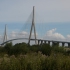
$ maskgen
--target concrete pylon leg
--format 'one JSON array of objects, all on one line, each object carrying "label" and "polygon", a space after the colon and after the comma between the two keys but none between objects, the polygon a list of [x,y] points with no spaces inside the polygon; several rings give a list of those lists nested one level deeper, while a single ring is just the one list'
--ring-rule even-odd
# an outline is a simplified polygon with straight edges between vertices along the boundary
[{"label": "concrete pylon leg", "polygon": [[43,44],[43,40],[41,40],[41,46]]},{"label": "concrete pylon leg", "polygon": [[50,45],[50,41],[48,41],[49,46]]},{"label": "concrete pylon leg", "polygon": [[40,40],[38,40],[38,46],[40,44]]},{"label": "concrete pylon leg", "polygon": [[46,41],[43,42],[46,44]]},{"label": "concrete pylon leg", "polygon": [[62,47],[64,47],[65,43],[62,43]]},{"label": "concrete pylon leg", "polygon": [[3,42],[7,41],[7,35],[6,24],[5,25],[5,30]]},{"label": "concrete pylon leg", "polygon": [[59,46],[59,42],[52,42],[52,46]]},{"label": "concrete pylon leg", "polygon": [[52,46],[54,46],[54,42],[52,42]]},{"label": "concrete pylon leg", "polygon": [[70,43],[68,43],[68,47],[70,48]]},{"label": "concrete pylon leg", "polygon": [[60,43],[58,41],[57,45],[60,46]]}]

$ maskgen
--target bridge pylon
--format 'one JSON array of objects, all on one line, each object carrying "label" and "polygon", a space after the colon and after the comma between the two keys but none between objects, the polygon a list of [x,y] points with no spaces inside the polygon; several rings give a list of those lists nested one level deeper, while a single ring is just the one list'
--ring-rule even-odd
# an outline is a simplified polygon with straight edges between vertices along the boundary
[{"label": "bridge pylon", "polygon": [[5,28],[4,35],[3,42],[7,41],[7,34],[6,25],[5,23]]},{"label": "bridge pylon", "polygon": [[29,37],[28,44],[30,44],[30,41],[33,28],[34,28],[34,34],[35,40],[35,44],[37,44],[36,38],[36,34],[35,23],[34,18],[35,20],[35,7],[33,5],[33,11],[32,22],[30,33]]}]

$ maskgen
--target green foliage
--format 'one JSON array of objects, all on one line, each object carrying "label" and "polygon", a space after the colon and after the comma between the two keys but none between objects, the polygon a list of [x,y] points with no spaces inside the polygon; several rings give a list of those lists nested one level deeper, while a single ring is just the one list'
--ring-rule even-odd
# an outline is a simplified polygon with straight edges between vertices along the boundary
[{"label": "green foliage", "polygon": [[40,52],[36,53],[28,53],[25,55],[20,55],[17,57],[16,57],[13,55],[9,57],[7,54],[2,57],[4,58],[0,58],[0,70],[70,70],[70,56],[66,56],[62,54],[56,54],[56,56],[54,56],[54,53],[49,56],[44,55]]},{"label": "green foliage", "polygon": [[70,53],[70,50],[65,50],[64,47],[59,47],[57,43],[51,47],[49,44],[36,45],[32,45],[32,46],[25,43],[21,43],[15,44],[13,47],[12,43],[7,43],[4,47],[0,47],[0,70],[70,70],[70,55],[69,57]]},{"label": "green foliage", "polygon": [[51,48],[49,44],[43,44],[41,47],[41,52],[46,55],[50,55],[51,53]]},{"label": "green foliage", "polygon": [[29,52],[29,48],[26,43],[18,43],[20,44],[15,44],[12,48],[12,54],[13,54],[17,55],[23,53],[21,54],[25,54]]},{"label": "green foliage", "polygon": [[39,51],[46,55],[50,55],[52,52],[57,53],[69,54],[69,52],[66,52],[64,49],[64,47],[59,47],[57,42],[56,44],[55,42],[55,46],[52,46],[52,47],[48,44],[36,45],[32,45],[32,46],[27,44],[23,42],[24,43],[18,43],[13,46],[12,43],[7,43],[4,47],[0,47],[0,53],[7,53],[9,55],[16,55],[16,56],[20,54],[25,54],[31,52],[38,52]]},{"label": "green foliage", "polygon": [[64,53],[65,52],[64,47],[54,46],[53,45],[52,50],[53,52],[58,53]]},{"label": "green foliage", "polygon": [[9,54],[12,48],[12,43],[7,43],[4,47],[4,51],[8,54]]},{"label": "green foliage", "polygon": [[40,51],[40,48],[42,48],[38,45],[32,45],[31,47],[30,45],[30,49],[32,52],[36,52]]}]

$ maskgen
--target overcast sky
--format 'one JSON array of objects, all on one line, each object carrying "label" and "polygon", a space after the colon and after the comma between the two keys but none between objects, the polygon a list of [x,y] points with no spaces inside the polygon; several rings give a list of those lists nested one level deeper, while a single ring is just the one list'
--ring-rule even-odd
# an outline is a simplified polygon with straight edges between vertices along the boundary
[{"label": "overcast sky", "polygon": [[0,22],[22,22],[26,21],[28,17],[32,11],[32,7],[35,6],[35,8],[36,12],[42,17],[37,18],[40,19],[40,18],[44,20],[44,22],[70,22],[70,0],[0,0]]}]

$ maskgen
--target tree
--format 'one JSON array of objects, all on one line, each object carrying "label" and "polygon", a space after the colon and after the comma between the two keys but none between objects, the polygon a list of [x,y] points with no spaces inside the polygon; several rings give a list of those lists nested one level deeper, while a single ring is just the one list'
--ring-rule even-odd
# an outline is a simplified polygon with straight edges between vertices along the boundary
[{"label": "tree", "polygon": [[43,44],[41,48],[41,52],[46,55],[50,55],[51,51],[51,46],[48,44]]}]

